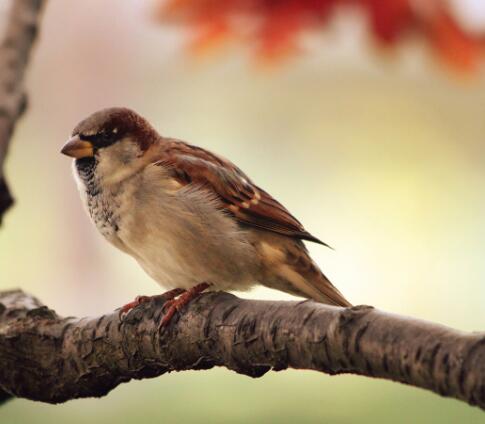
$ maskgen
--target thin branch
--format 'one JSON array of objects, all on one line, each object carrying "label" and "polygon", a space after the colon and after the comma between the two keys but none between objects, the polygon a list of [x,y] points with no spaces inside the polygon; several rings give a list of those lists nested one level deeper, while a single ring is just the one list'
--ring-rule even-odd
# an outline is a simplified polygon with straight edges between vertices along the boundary
[{"label": "thin branch", "polygon": [[9,145],[16,123],[26,109],[27,101],[23,83],[25,71],[27,67],[32,47],[37,35],[41,10],[47,0],[11,0],[10,11],[4,38],[0,46],[0,223],[6,210],[14,203],[4,176],[4,165]]},{"label": "thin branch", "polygon": [[310,302],[280,302],[245,300],[223,292],[205,294],[193,302],[163,330],[159,329],[164,299],[160,297],[136,308],[121,320],[117,312],[94,318],[62,318],[34,298],[20,291],[0,292],[0,389],[15,396],[53,403],[63,402],[75,398],[104,396],[119,384],[130,380],[154,377],[168,372],[221,366],[252,377],[259,377],[271,370],[282,370],[288,368],[316,370],[330,374],[351,373],[394,380],[433,391],[441,395],[456,398],[485,409],[485,334],[460,332],[440,325],[385,313],[368,306],[361,306],[345,309]]}]

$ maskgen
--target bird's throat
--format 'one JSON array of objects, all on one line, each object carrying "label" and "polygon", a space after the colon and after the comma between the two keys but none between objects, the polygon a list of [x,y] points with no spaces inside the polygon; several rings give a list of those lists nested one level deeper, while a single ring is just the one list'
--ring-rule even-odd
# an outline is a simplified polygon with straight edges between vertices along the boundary
[{"label": "bird's throat", "polygon": [[75,159],[75,166],[79,177],[86,187],[86,191],[88,195],[96,195],[99,190],[97,181],[95,173],[97,164],[97,161],[95,157],[84,157],[86,158]]}]

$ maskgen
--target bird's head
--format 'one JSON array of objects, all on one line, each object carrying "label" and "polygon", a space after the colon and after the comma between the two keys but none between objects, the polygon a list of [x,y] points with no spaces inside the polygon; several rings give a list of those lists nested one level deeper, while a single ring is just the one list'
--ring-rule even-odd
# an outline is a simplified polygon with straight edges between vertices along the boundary
[{"label": "bird's head", "polygon": [[91,167],[95,166],[98,174],[110,180],[117,179],[120,173],[126,174],[144,153],[155,141],[158,137],[157,133],[146,120],[130,109],[124,108],[108,108],[94,113],[79,123],[74,129],[71,137],[62,148],[61,153],[74,158],[78,170],[86,166]]}]

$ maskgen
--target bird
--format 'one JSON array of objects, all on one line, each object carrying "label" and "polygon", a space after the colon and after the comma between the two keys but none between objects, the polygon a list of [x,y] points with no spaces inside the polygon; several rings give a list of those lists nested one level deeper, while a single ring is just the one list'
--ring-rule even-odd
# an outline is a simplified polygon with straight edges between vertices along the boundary
[{"label": "bird", "polygon": [[[260,285],[326,304],[344,307],[352,306],[323,273],[310,256],[304,241],[327,245],[305,230],[303,226],[285,207],[252,181],[245,173],[230,161],[207,150],[174,138],[161,136],[149,122],[133,110],[123,107],[114,107],[96,111],[79,123],[60,152],[73,158],[73,172],[84,205],[96,228],[108,242],[134,258],[147,274],[166,290],[167,310],[161,324],[167,325],[174,314],[205,290],[240,291]],[[140,296],[122,308],[124,313],[151,298]]]}]

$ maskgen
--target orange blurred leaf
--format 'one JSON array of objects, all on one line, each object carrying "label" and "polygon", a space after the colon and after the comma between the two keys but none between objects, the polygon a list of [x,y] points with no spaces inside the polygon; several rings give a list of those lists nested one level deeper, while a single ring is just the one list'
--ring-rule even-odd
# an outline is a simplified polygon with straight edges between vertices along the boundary
[{"label": "orange blurred leaf", "polygon": [[297,51],[299,46],[299,37],[302,32],[315,30],[326,26],[335,7],[352,5],[361,9],[369,18],[371,32],[377,41],[391,49],[409,33],[417,34],[435,50],[445,63],[455,68],[471,73],[478,69],[478,64],[484,52],[483,36],[467,33],[453,16],[447,0],[170,0],[161,4],[159,15],[161,19],[175,21],[190,29],[195,36],[191,48],[198,53],[234,35],[255,45],[259,56],[268,60],[280,59]]}]

